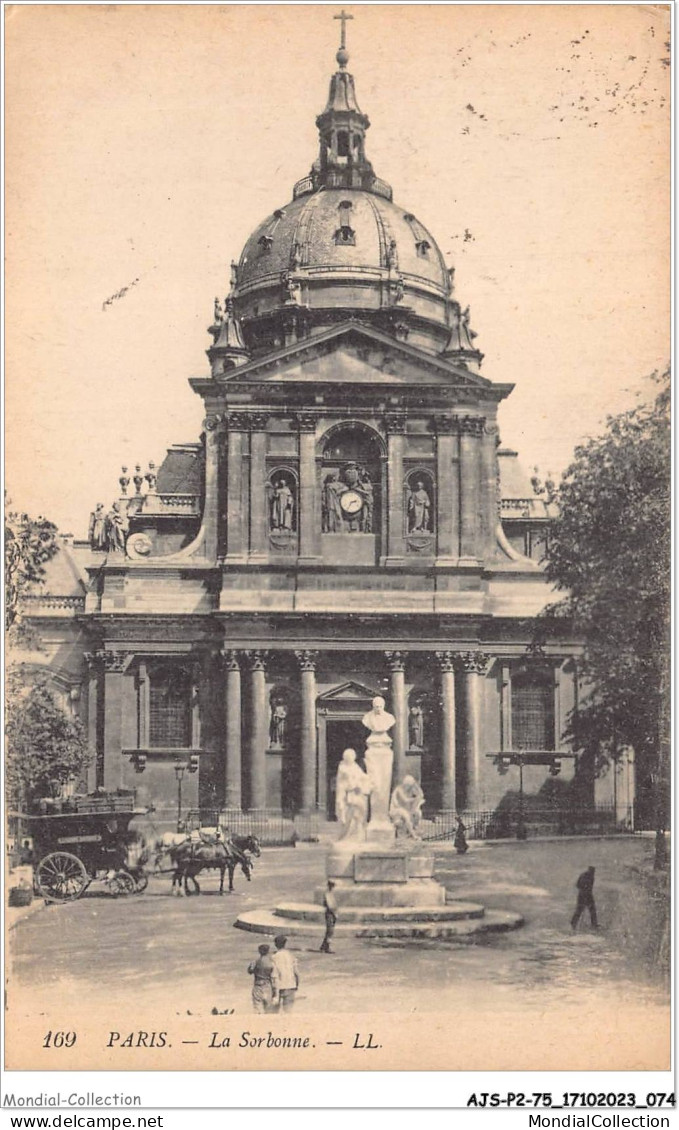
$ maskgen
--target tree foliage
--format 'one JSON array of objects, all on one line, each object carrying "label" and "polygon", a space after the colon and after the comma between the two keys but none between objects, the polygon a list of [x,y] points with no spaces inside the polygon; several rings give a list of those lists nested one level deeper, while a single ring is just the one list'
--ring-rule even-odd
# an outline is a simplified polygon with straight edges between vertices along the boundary
[{"label": "tree foliage", "polygon": [[659,389],[653,401],[608,419],[605,433],[576,448],[574,460],[565,473],[558,494],[559,512],[551,527],[547,576],[566,596],[548,609],[541,628],[547,633],[549,621],[567,618],[573,631],[586,641],[582,672],[591,692],[579,705],[570,722],[570,736],[577,749],[597,749],[600,761],[616,757],[622,745],[634,747],[638,769],[654,782],[657,794],[666,784],[661,758],[668,739],[670,564],[671,456],[669,373],[656,377]]},{"label": "tree foliage", "polygon": [[16,806],[30,805],[37,797],[58,795],[61,787],[74,778],[80,777],[89,765],[91,758],[83,725],[78,718],[73,718],[58,704],[49,688],[47,676],[42,677],[31,685],[27,684],[20,667],[11,668],[7,675],[5,726],[7,754],[6,777],[9,804]]},{"label": "tree foliage", "polygon": [[44,580],[45,566],[58,552],[57,527],[42,516],[34,519],[25,513],[11,511],[6,508],[5,517],[5,627],[8,631],[15,625],[18,617],[21,597],[33,584],[40,584]]}]

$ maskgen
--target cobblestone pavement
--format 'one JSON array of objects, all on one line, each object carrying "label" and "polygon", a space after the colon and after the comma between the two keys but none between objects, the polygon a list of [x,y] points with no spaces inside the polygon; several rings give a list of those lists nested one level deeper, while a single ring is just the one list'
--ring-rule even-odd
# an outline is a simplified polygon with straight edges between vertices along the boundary
[{"label": "cobblestone pavement", "polygon": [[[404,1011],[522,1011],[598,1003],[604,1015],[620,1002],[657,1009],[661,1017],[667,1008],[667,989],[659,955],[663,908],[651,900],[639,873],[650,864],[651,841],[620,838],[474,845],[464,858],[442,851],[436,872],[453,897],[520,912],[526,919],[522,930],[469,943],[367,941],[341,938],[333,955],[319,954],[309,939],[290,940],[297,953],[302,982],[296,1010],[313,1012]],[[203,895],[186,899],[171,897],[169,878],[153,878],[145,894],[115,900],[95,884],[77,903],[50,905],[15,925],[10,936],[11,963],[10,1001],[49,1009],[60,1001],[86,1002],[93,1010],[114,1000],[117,1006],[170,1008],[178,1014],[207,1015],[214,1009],[250,1014],[250,979],[245,969],[262,937],[232,928],[238,912],[292,900],[308,901],[324,874],[324,851],[319,845],[290,849],[264,849],[250,884],[237,874],[235,894],[219,897],[217,872],[201,876]],[[596,896],[601,928],[595,933],[583,919],[576,934],[570,928],[577,875],[589,864],[597,866]]]}]

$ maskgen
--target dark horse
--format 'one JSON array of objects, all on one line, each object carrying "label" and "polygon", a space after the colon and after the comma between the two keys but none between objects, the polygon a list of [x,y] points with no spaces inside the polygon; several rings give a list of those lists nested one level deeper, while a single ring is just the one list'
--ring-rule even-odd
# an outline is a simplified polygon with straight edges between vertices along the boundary
[{"label": "dark horse", "polygon": [[251,882],[251,873],[254,865],[251,856],[259,857],[261,853],[259,841],[255,836],[231,836],[227,839],[210,843],[206,842],[193,843],[187,840],[173,848],[169,853],[175,868],[172,883],[172,891],[178,886],[181,893],[182,880],[187,897],[190,893],[187,880],[192,880],[195,894],[200,894],[200,888],[196,876],[200,871],[218,869],[220,873],[219,895],[223,894],[225,872],[229,875],[229,893],[234,891],[233,879],[236,868],[240,866],[247,880]]}]

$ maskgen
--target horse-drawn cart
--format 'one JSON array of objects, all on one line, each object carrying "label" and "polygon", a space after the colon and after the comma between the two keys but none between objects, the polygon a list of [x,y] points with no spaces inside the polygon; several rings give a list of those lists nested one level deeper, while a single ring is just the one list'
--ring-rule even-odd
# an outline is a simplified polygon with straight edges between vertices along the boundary
[{"label": "horse-drawn cart", "polygon": [[61,902],[75,900],[85,892],[92,881],[99,877],[103,878],[110,893],[115,896],[139,893],[148,886],[148,879],[141,865],[141,860],[135,857],[136,839],[128,827],[133,818],[145,814],[147,810],[135,808],[133,794],[107,794],[102,796],[72,798],[66,805],[68,810],[31,814],[28,819],[33,842],[34,883],[37,893],[49,901]]}]

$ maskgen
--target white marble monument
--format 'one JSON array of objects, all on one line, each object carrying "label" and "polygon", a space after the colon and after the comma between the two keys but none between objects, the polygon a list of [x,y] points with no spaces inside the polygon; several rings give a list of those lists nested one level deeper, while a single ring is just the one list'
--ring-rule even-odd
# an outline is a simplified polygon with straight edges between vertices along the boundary
[{"label": "white marble monument", "polygon": [[367,830],[367,839],[392,843],[395,837],[394,826],[389,817],[389,810],[392,781],[393,757],[392,740],[388,733],[395,723],[395,717],[385,710],[385,700],[378,695],[372,701],[372,709],[362,717],[362,724],[370,731],[366,741],[365,761],[371,785],[370,800],[370,819]]}]

